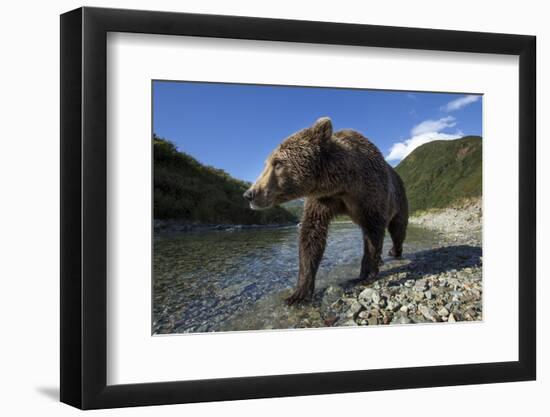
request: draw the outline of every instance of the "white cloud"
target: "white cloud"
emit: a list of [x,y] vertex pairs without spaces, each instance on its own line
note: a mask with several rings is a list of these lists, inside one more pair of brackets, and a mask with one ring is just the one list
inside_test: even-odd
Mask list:
[[386,160],[391,161],[400,161],[406,157],[418,147],[426,143],[436,140],[453,140],[462,137],[463,133],[459,130],[454,133],[443,133],[442,130],[456,126],[456,119],[452,116],[448,116],[435,120],[426,120],[414,126],[410,132],[410,138],[393,144],[387,157]]
[[449,102],[445,105],[441,107],[441,110],[448,112],[456,111],[466,106],[479,100],[481,96],[477,95],[466,95],[466,96],[453,100]]
[[453,127],[456,125],[455,118],[451,116],[447,116],[437,120],[426,120],[415,126],[411,130],[411,136],[416,136],[431,132],[438,132],[446,128]]
[[387,157],[386,160],[391,161],[400,161],[406,157],[418,147],[426,143],[437,140],[452,140],[457,139],[463,136],[463,133],[459,131],[453,134],[442,133],[435,131],[430,132],[426,132],[413,136],[410,138],[401,142],[393,144]]

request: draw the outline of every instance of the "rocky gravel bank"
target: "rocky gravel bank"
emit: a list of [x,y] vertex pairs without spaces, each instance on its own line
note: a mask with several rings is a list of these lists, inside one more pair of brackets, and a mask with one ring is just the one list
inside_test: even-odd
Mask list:
[[[373,282],[361,282],[353,279],[357,272],[359,231],[342,223],[332,231],[330,244],[325,255],[325,269],[318,274],[318,285],[312,301],[296,306],[286,306],[284,299],[290,295],[298,269],[288,269],[297,252],[295,229],[258,229],[258,233],[242,232],[224,235],[225,253],[212,252],[211,246],[220,242],[220,235],[211,235],[213,240],[198,246],[203,252],[194,247],[201,235],[181,246],[177,239],[166,241],[167,247],[158,253],[172,261],[180,256],[183,250],[197,259],[197,263],[180,272],[185,279],[176,280],[179,265],[166,264],[166,279],[155,282],[156,308],[153,333],[174,333],[322,327],[333,326],[396,325],[415,323],[438,323],[482,320],[482,214],[480,201],[472,200],[451,208],[426,212],[411,218],[408,243],[402,259],[386,258],[377,280]],[[251,260],[246,269],[242,270],[244,256]],[[234,271],[229,282],[217,281],[228,276],[228,272]],[[201,259],[211,255],[210,263],[203,265]],[[260,248],[258,253],[249,254],[250,248]],[[162,266],[165,258],[159,257],[157,263]],[[236,248],[241,248],[245,255],[236,253]],[[232,243],[231,238],[241,240]],[[202,279],[193,279],[196,274]],[[218,266],[210,268],[216,261]]]
[[405,253],[402,259],[388,261],[382,266],[377,281],[368,283],[352,281],[342,285],[332,285],[323,290],[316,291],[312,304],[296,307],[285,307],[273,312],[277,322],[283,322],[288,327],[360,326],[365,325],[383,325],[472,321],[482,320],[482,251],[481,246],[482,214],[480,200],[470,200],[454,207],[422,213],[410,219],[410,223],[437,231],[438,241],[434,242],[433,248],[414,253]]
[[444,242],[469,243],[481,245],[482,219],[482,202],[480,198],[466,200],[459,203],[446,209],[438,209],[419,213],[408,220],[412,224],[434,230],[442,234]]

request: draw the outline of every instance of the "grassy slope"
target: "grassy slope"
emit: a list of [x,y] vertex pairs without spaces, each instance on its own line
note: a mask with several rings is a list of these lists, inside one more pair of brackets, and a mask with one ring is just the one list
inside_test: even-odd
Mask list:
[[449,141],[436,141],[425,144],[417,148],[395,168],[405,183],[411,213],[420,210],[445,207],[458,200],[471,197],[481,196],[482,190],[482,139],[477,136],[468,136],[460,139]]
[[154,136],[154,219],[175,219],[191,223],[206,224],[275,224],[294,223],[299,220],[292,214],[280,207],[262,211],[252,211],[242,196],[250,184],[234,178],[222,170],[203,165],[192,157],[176,150],[175,146],[170,142]]

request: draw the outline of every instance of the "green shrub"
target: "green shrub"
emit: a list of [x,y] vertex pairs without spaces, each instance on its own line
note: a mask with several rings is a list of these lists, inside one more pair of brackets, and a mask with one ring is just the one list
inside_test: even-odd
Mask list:
[[173,219],[191,223],[206,224],[276,224],[297,223],[298,217],[281,207],[276,207],[263,211],[253,211],[248,206],[242,195],[251,184],[234,178],[223,170],[203,165],[191,156],[177,150],[171,142],[153,135],[154,168],[154,219]]

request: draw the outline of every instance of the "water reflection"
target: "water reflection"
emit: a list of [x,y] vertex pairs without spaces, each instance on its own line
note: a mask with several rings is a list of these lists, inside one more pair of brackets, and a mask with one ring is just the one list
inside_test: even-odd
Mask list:
[[[281,305],[286,290],[294,286],[298,271],[298,227],[267,228],[189,233],[154,238],[153,333],[162,333],[250,329],[255,327],[252,315],[264,315],[276,306]],[[320,289],[332,284],[348,281],[358,275],[361,256],[363,251],[361,233],[358,227],[351,223],[336,223],[331,226],[326,251],[317,276],[316,287]],[[410,227],[404,253],[433,248],[436,243],[435,235],[424,229]],[[268,324],[264,318],[260,328],[278,328],[285,325],[275,320]],[[387,236],[384,245],[384,253],[388,252],[391,242]],[[299,315],[299,309],[289,310]]]

